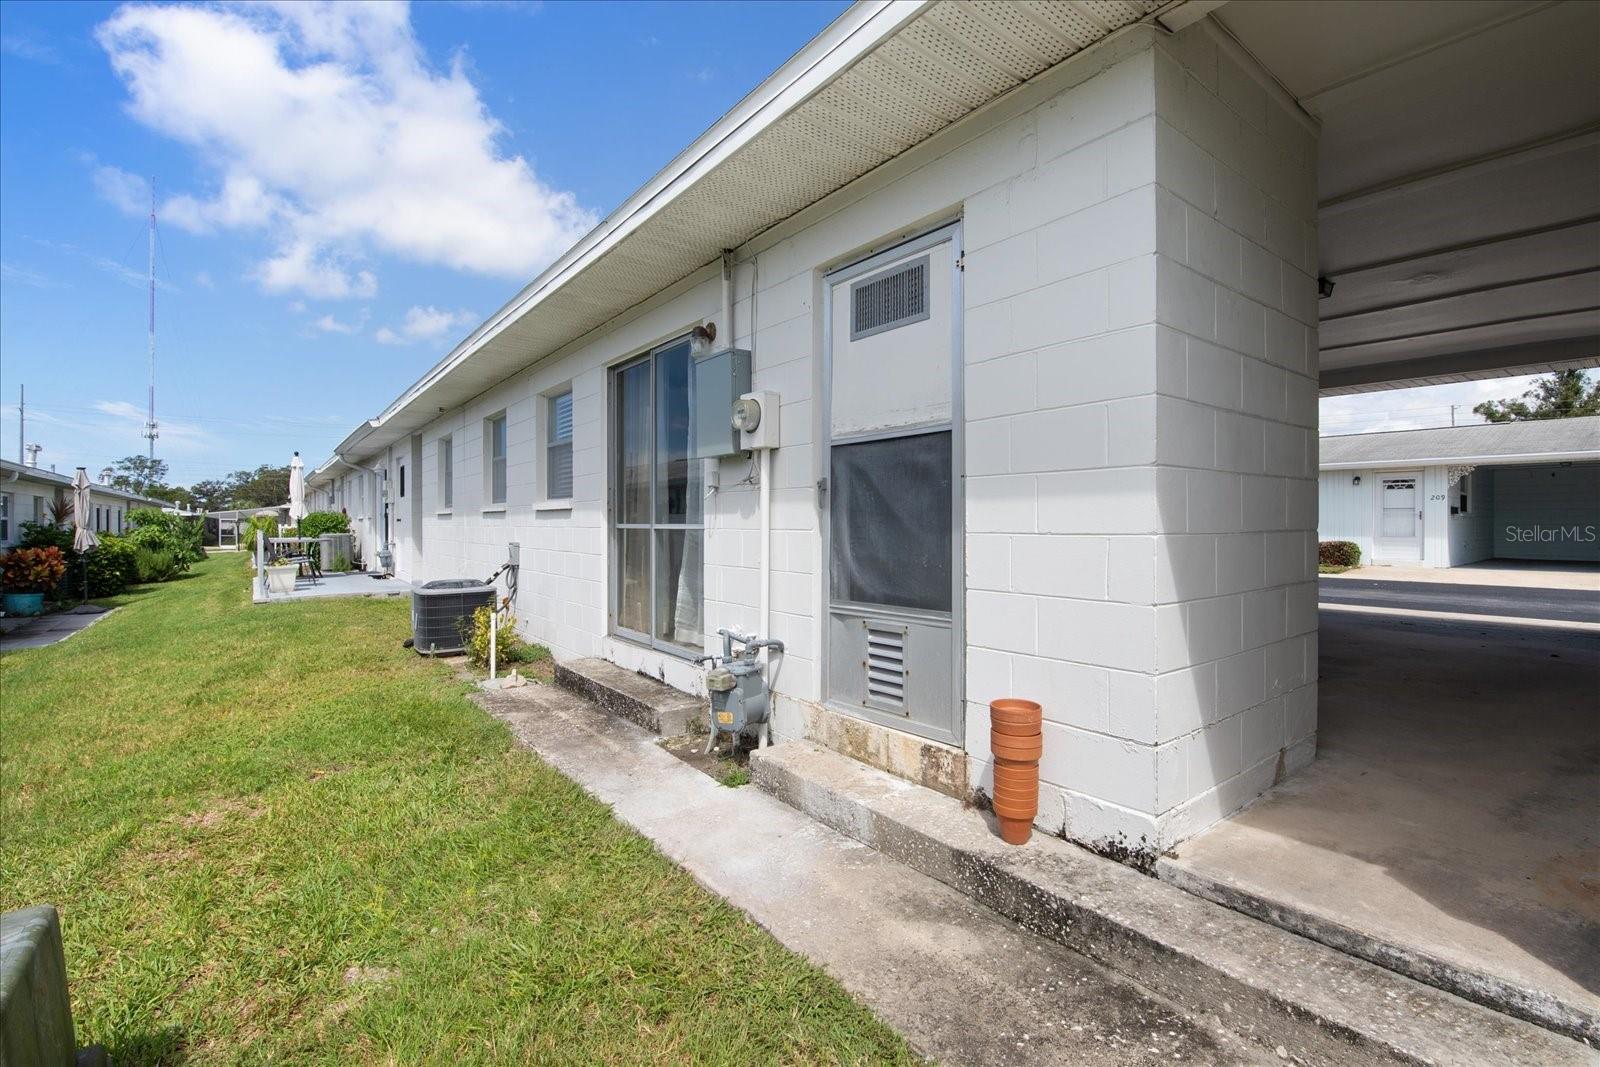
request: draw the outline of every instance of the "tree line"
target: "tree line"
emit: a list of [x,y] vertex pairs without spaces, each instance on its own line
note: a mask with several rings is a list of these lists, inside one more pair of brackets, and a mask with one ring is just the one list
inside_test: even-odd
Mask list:
[[264,464],[252,470],[239,470],[219,479],[203,479],[187,487],[168,484],[169,466],[164,460],[135,455],[117,460],[100,479],[112,487],[173,503],[183,509],[192,511],[243,510],[278,506],[288,501],[290,467]]

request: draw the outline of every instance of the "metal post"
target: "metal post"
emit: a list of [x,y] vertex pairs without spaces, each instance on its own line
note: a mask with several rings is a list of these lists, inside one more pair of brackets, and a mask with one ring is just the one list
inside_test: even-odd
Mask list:
[[497,650],[497,622],[498,612],[491,607],[489,642],[489,680],[493,682],[496,678]]
[[256,544],[255,548],[256,564],[256,579],[262,600],[266,598],[268,589],[265,570],[265,553],[264,549],[265,541],[264,531],[259,526],[256,530]]

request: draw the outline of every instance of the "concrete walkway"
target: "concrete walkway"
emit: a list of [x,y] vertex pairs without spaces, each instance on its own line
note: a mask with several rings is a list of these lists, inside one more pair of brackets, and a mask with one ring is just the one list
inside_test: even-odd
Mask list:
[[1600,594],[1600,564],[1502,560],[1492,560],[1447,568],[1431,568],[1418,565],[1366,565],[1335,575],[1323,575],[1324,579],[1334,581],[1367,579],[1387,581],[1530,588],[1582,590]]
[[1028,933],[960,893],[830,829],[752,787],[726,789],[660,748],[646,730],[599,711],[584,698],[548,685],[479,693],[475,699],[510,726],[517,739],[595,796],[713,891],[743,910],[788,947],[820,965],[921,1051],[945,1063],[1026,1065],[1277,1064],[1281,1060],[1225,1028],[1215,1017],[1193,1017],[1060,945]]
[[1214,899],[1405,973],[1562,1031],[1600,1039],[1600,645],[1590,632],[1323,610],[1322,617],[1318,759],[1254,805],[1184,844],[1157,866],[1162,877]]
[[62,641],[87,628],[110,613],[107,609],[91,604],[84,604],[68,611],[31,617],[10,617],[0,620],[0,653],[29,648],[45,647]]
[[390,576],[377,576],[363,572],[328,573],[315,582],[305,577],[297,578],[293,593],[261,595],[259,584],[251,580],[252,603],[282,603],[319,598],[360,596],[373,597],[407,595],[413,588],[410,583]]

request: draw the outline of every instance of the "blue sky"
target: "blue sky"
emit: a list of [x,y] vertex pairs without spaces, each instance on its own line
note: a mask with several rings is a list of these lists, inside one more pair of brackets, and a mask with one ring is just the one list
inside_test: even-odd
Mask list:
[[315,463],[358,421],[371,415],[844,9],[845,1],[755,4],[452,3],[260,7],[6,2],[0,12],[0,456],[17,457],[17,384],[28,389],[28,441],[42,444],[41,463],[98,470],[118,457],[141,451],[146,386],[146,176],[155,176],[158,207],[158,451],[180,484],[286,458],[295,447]]
[[[28,442],[42,444],[41,463],[98,469],[144,448],[147,176],[154,176],[159,207],[158,450],[179,485],[286,458],[296,448],[316,463],[360,420],[369,417],[845,8],[844,0],[750,4],[439,2],[411,6],[384,4],[133,5],[6,2],[0,5],[0,455],[17,456],[17,384],[29,391]],[[1323,433],[1447,424],[1452,403],[1464,421],[1477,400],[1520,394],[1525,378],[1323,400]]]

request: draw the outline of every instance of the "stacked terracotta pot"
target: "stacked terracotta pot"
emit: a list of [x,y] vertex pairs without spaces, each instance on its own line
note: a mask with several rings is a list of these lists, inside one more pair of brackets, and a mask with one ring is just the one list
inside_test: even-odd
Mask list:
[[1010,844],[1019,845],[1028,842],[1038,806],[1038,765],[1042,750],[1042,709],[1037,702],[1015,698],[1004,698],[990,703],[991,747],[994,757],[993,806],[1003,840]]

